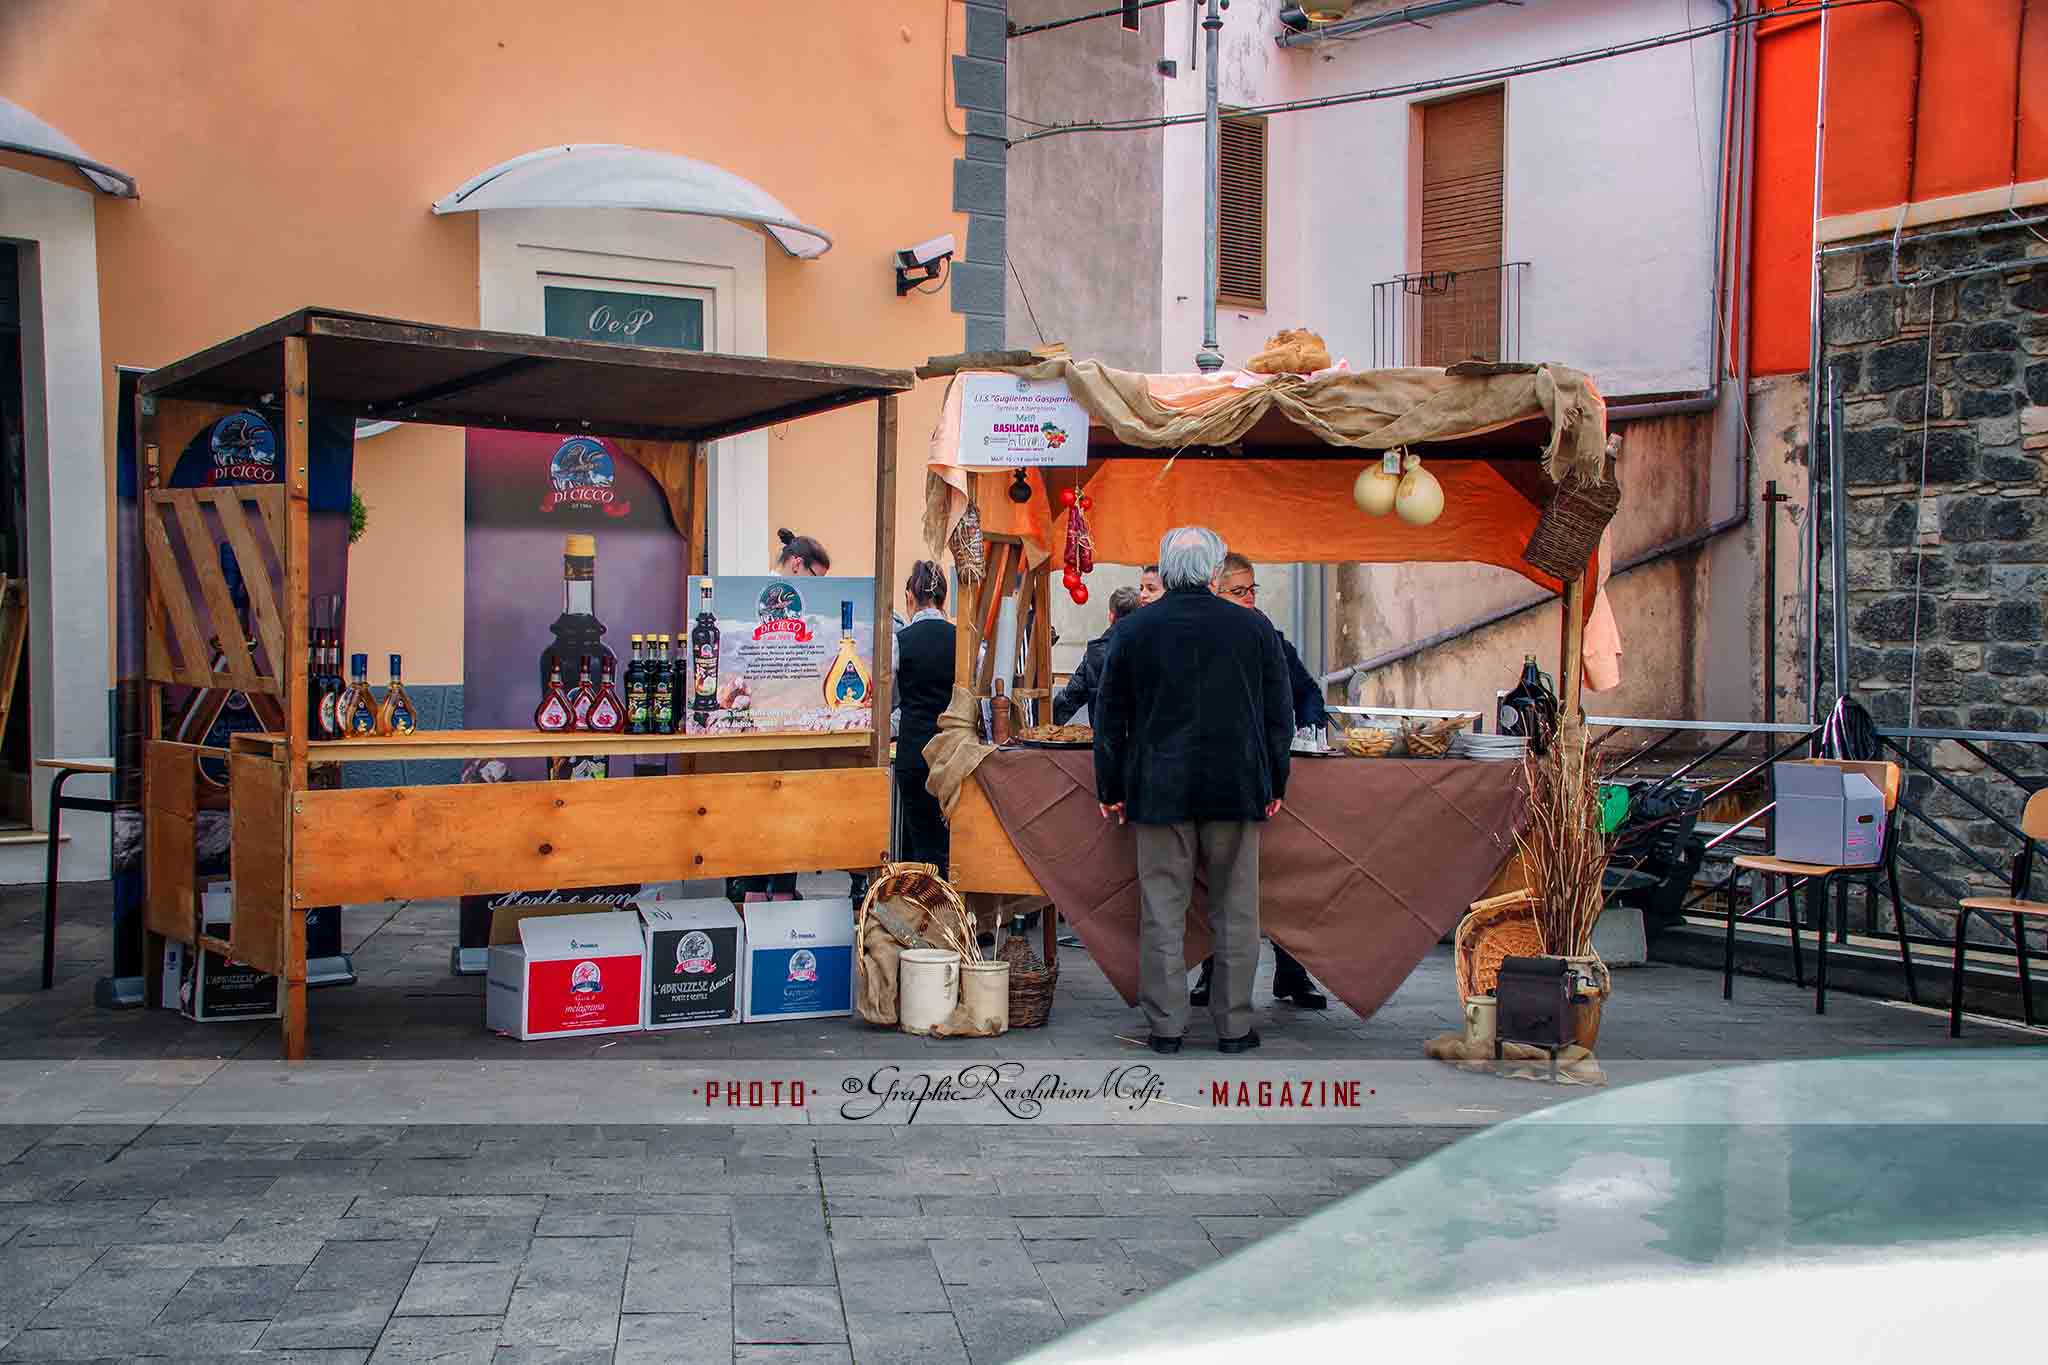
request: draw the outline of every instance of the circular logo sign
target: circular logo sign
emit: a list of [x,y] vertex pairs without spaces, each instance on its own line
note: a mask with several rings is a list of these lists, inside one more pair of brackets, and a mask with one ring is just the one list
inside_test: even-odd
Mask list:
[[700,931],[690,931],[682,936],[678,943],[676,958],[676,971],[687,974],[703,974],[713,970],[714,948],[708,935]]
[[246,409],[217,421],[210,434],[209,445],[213,465],[208,474],[207,483],[270,483],[278,481],[276,435],[265,418],[255,411]]
[[579,963],[572,969],[571,980],[571,993],[584,994],[596,994],[602,991],[602,974],[599,965],[593,961],[586,960]]
[[817,960],[813,952],[806,949],[799,949],[792,953],[789,960],[788,977],[789,982],[816,982],[818,978]]
[[563,507],[578,511],[601,510],[612,516],[625,515],[629,504],[616,502],[614,488],[616,473],[613,457],[601,442],[592,438],[578,436],[564,441],[551,457],[549,465],[549,492],[543,504],[543,511]]

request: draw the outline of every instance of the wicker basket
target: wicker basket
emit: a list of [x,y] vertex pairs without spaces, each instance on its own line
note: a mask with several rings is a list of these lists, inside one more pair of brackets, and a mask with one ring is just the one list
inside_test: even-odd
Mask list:
[[1046,966],[1032,949],[1026,935],[1010,933],[997,953],[999,958],[1010,963],[1009,986],[1009,1027],[1013,1029],[1042,1027],[1049,1021],[1058,975],[1057,965]]
[[1618,435],[1609,438],[1607,468],[1599,483],[1586,481],[1577,473],[1567,474],[1543,509],[1523,557],[1532,566],[1569,583],[1583,574],[1622,498],[1614,468],[1614,455],[1621,441]]
[[1345,750],[1354,756],[1367,757],[1386,757],[1391,753],[1396,741],[1396,736],[1387,731],[1373,728],[1353,728],[1346,731],[1343,743]]
[[1404,726],[1403,735],[1408,755],[1412,758],[1441,758],[1448,753],[1453,738],[1475,720],[1477,716],[1469,715],[1438,720],[1424,725]]
[[[980,960],[973,920],[960,894],[940,876],[935,866],[921,863],[886,863],[872,879],[858,908],[854,944],[854,996],[859,1014],[869,1023],[895,1024],[894,950],[913,947],[945,948],[960,952],[963,961]],[[884,963],[869,963],[869,928],[874,924],[894,946]],[[869,971],[879,971],[877,982],[869,983]],[[912,907],[903,913],[890,903]]]
[[1510,956],[1543,956],[1542,939],[1534,918],[1535,897],[1526,891],[1515,891],[1474,903],[1457,928],[1454,940],[1454,957],[1459,1004],[1473,995],[1492,994],[1497,981],[1501,961]]

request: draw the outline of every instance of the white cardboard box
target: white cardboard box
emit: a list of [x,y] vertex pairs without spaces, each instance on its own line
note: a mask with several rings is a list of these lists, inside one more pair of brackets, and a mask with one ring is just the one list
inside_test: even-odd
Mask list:
[[746,1022],[850,1015],[854,908],[850,898],[827,900],[753,902],[744,906],[745,954],[743,1017]]
[[522,1040],[573,1035],[638,1031],[641,1027],[645,957],[638,915],[627,910],[596,913],[529,917],[517,922],[519,943],[493,945],[489,952],[486,1004],[486,1027]]
[[722,898],[685,900],[666,899],[636,901],[648,955],[644,975],[643,1019],[649,1032],[737,1022],[741,1007],[740,968],[745,959],[745,930],[740,915]]

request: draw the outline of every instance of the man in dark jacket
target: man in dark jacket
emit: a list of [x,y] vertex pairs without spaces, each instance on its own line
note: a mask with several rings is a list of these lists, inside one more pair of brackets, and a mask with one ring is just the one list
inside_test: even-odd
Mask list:
[[1160,545],[1164,597],[1119,626],[1094,706],[1096,782],[1103,816],[1134,824],[1141,895],[1140,994],[1154,1052],[1179,1052],[1187,1018],[1185,926],[1197,863],[1205,864],[1215,967],[1210,1007],[1222,1053],[1246,1052],[1261,1042],[1252,1026],[1251,985],[1259,954],[1258,829],[1280,808],[1289,772],[1293,708],[1279,636],[1259,613],[1240,611],[1210,590],[1226,548],[1207,527],[1182,527],[1169,532]]
[[1065,724],[1082,709],[1089,706],[1100,684],[1103,662],[1107,655],[1110,634],[1121,620],[1130,616],[1138,607],[1138,590],[1123,586],[1112,593],[1108,602],[1108,627],[1103,634],[1088,642],[1080,664],[1053,700],[1052,714],[1055,724]]

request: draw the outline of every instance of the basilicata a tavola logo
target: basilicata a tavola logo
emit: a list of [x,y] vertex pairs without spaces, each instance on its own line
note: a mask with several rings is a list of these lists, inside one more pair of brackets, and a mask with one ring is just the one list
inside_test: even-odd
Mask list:
[[244,410],[218,420],[208,437],[212,464],[207,473],[207,484],[275,483],[278,479],[278,452],[275,432],[264,416],[252,410]]
[[542,500],[541,511],[550,513],[560,509],[576,513],[602,512],[605,516],[622,517],[630,512],[630,502],[616,496],[616,466],[612,455],[603,443],[593,438],[579,436],[563,441],[549,461],[549,490]]

